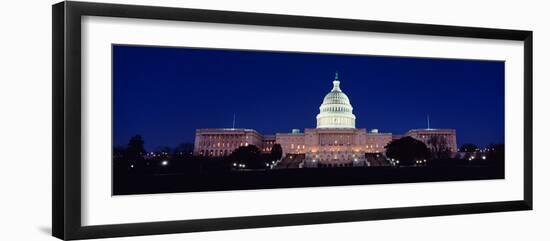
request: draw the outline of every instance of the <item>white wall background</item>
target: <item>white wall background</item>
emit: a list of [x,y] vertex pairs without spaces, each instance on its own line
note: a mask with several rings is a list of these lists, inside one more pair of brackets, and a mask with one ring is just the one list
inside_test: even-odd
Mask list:
[[[550,236],[548,225],[550,215],[549,162],[544,154],[547,135],[549,131],[550,115],[545,103],[549,102],[550,72],[547,59],[550,55],[550,19],[547,15],[550,8],[545,1],[484,1],[390,0],[373,2],[344,0],[333,1],[295,0],[273,0],[265,1],[243,0],[138,0],[112,0],[108,2],[175,6],[197,8],[351,18],[501,28],[534,30],[534,97],[535,101],[534,134],[534,200],[535,210],[528,212],[516,212],[378,221],[243,230],[122,238],[113,240],[228,240],[295,240],[299,239],[334,240],[400,240],[548,240]],[[0,134],[0,177],[0,240],[55,240],[49,235],[51,225],[51,6],[55,1],[36,0],[32,1],[10,1],[2,4],[0,15]]]

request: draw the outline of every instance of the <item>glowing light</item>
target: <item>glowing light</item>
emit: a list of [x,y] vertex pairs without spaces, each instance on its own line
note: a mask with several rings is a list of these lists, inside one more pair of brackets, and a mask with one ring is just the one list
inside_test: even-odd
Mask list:
[[163,160],[161,164],[164,166],[167,166],[168,165],[168,161],[165,160],[164,162]]
[[482,156],[482,159],[485,160],[486,160],[486,156]]

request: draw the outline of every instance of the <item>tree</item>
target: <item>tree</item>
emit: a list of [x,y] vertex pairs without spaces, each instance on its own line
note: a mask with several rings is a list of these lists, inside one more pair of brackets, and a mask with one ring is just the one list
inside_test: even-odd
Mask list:
[[422,142],[411,137],[407,136],[393,141],[386,145],[386,156],[394,159],[398,160],[400,165],[414,165],[416,160],[423,160],[429,158],[429,151],[426,145]]
[[140,135],[136,135],[131,137],[126,147],[117,146],[113,148],[113,171],[117,174],[114,176],[121,175],[125,175],[130,173],[141,172],[143,171],[143,167],[144,155],[146,152],[144,148],[144,141]]
[[136,135],[132,137],[131,137],[128,143],[126,150],[126,155],[127,165],[132,167],[133,170],[137,169],[141,172],[145,171],[146,166],[148,165],[144,165],[144,155],[146,151],[144,147],[144,142],[141,136],[140,135]]
[[427,142],[433,157],[437,159],[446,159],[450,157],[451,151],[448,145],[446,138],[442,136],[433,136],[429,138]]
[[462,152],[466,152],[471,153],[475,152],[478,148],[475,144],[467,143],[468,144],[464,144],[460,147],[460,151]]
[[127,146],[126,153],[126,157],[130,159],[141,159],[146,152],[144,146],[144,142],[141,136],[142,135],[136,135],[132,137],[131,138]]
[[279,160],[282,156],[282,148],[280,144],[274,144],[271,150],[270,157],[270,158],[272,161]]
[[238,148],[229,156],[229,160],[238,165],[243,164],[247,168],[265,168],[265,162],[261,158],[261,152],[259,148],[254,145],[250,145],[246,146],[242,146]]

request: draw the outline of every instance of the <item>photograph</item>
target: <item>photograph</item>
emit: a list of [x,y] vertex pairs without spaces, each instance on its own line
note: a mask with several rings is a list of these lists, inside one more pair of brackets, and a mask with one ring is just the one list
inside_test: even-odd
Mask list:
[[[51,33],[51,40],[14,48],[13,61],[22,58],[26,71],[14,70],[14,77],[32,73],[25,81],[16,81],[31,98],[23,98],[29,106],[51,103],[51,108],[40,106],[35,112],[16,107],[15,120],[25,128],[4,125],[15,133],[10,142],[19,147],[7,152],[7,160],[20,160],[30,146],[22,144],[40,137],[50,138],[51,146],[41,145],[36,153],[51,155],[51,162],[16,162],[27,167],[7,178],[33,177],[12,195],[14,204],[51,194],[51,200],[33,208],[45,214],[33,218],[30,212],[13,212],[17,220],[37,220],[42,237],[51,235],[62,240],[97,239],[133,236],[137,239],[178,239],[192,236],[201,239],[275,240],[303,238],[332,240],[345,237],[374,238],[439,240],[458,227],[471,231],[452,236],[459,240],[470,240],[483,235],[501,239],[536,232],[518,227],[518,222],[541,231],[540,212],[533,198],[545,169],[534,163],[544,133],[533,120],[537,96],[544,96],[544,90],[534,82],[534,66],[544,62],[540,54],[535,56],[533,44],[547,28],[533,24],[542,15],[530,14],[510,19],[512,12],[533,13],[516,5],[503,6],[490,17],[475,14],[491,12],[493,5],[459,4],[451,9],[428,3],[384,11],[372,5],[337,4],[333,6],[292,1],[272,9],[248,4],[226,8],[218,4],[193,6],[186,3],[146,4],[63,1],[51,5],[51,26],[31,29]],[[44,58],[27,58],[21,51],[46,43],[52,46],[42,57],[51,58],[51,68],[44,68]],[[38,133],[28,120],[49,126]],[[35,30],[19,32],[36,43]],[[21,96],[7,88],[16,97],[5,103],[16,103]],[[52,115],[50,120],[39,117],[39,111]],[[41,94],[52,101],[34,101]],[[29,68],[28,61],[39,63],[38,68]],[[44,24],[33,17],[29,24]],[[35,179],[50,176],[51,182]],[[30,234],[22,229],[12,234]],[[51,84],[43,79],[51,73]],[[417,17],[405,17],[412,11]]]
[[338,53],[288,52],[282,51],[112,44],[112,195],[120,195],[331,186],[499,179],[504,179],[505,99],[505,62],[500,60],[455,59],[406,56],[385,56]]

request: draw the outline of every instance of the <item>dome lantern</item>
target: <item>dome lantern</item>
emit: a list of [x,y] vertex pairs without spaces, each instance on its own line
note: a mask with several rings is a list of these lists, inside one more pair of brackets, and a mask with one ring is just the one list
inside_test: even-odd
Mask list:
[[336,72],[335,75],[335,79],[333,81],[333,87],[332,91],[341,91],[340,86],[340,82],[338,78],[338,72]]

